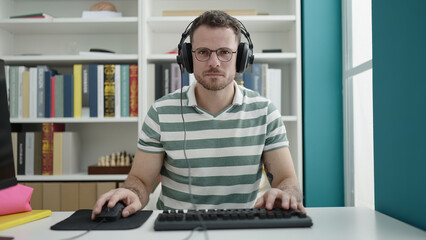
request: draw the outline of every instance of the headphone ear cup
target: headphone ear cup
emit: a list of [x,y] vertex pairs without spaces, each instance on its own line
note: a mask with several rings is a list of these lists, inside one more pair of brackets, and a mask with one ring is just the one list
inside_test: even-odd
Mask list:
[[185,68],[188,73],[193,73],[193,65],[192,52],[192,47],[191,43],[185,43],[182,45],[181,54],[181,58],[183,67]]
[[238,49],[237,51],[236,70],[236,72],[241,73],[242,73],[247,69],[249,62],[249,57],[250,51],[249,47],[247,43],[239,43]]

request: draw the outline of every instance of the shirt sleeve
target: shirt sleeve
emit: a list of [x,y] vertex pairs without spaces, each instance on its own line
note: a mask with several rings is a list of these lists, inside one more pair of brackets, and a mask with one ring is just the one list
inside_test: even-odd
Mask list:
[[265,144],[264,151],[270,151],[275,149],[289,146],[289,142],[287,138],[286,129],[280,113],[272,103],[270,102],[268,106],[267,125],[267,130]]
[[154,104],[149,110],[145,118],[142,128],[139,133],[137,146],[139,150],[146,152],[155,153],[161,153],[165,151],[161,142],[161,131],[158,114]]

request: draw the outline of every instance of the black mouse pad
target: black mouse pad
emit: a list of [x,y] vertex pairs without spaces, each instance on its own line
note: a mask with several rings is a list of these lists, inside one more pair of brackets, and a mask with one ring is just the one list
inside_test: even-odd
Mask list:
[[149,218],[153,211],[147,210],[140,211],[130,216],[125,218],[121,218],[115,221],[107,222],[106,221],[102,222],[92,221],[91,216],[92,210],[86,209],[81,209],[74,212],[71,216],[64,220],[50,227],[51,230],[125,230],[137,228],[139,227]]

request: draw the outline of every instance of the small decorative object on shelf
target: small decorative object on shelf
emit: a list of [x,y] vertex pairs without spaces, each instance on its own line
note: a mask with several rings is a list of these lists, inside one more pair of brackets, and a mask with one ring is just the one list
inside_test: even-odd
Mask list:
[[89,166],[88,171],[88,175],[95,174],[128,174],[128,171],[129,172],[134,159],[134,155],[130,154],[129,154],[125,151],[121,152],[111,153],[110,155],[102,156],[98,158],[98,162],[96,166]]

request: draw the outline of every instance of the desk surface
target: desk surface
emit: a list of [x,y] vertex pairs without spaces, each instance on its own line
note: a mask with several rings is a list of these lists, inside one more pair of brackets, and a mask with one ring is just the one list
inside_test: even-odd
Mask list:
[[[253,239],[259,240],[268,239],[298,239],[302,240],[319,239],[353,240],[357,239],[366,240],[372,239],[395,240],[426,240],[426,232],[417,228],[375,211],[365,208],[337,207],[339,208],[307,208],[308,215],[313,219],[314,224],[311,228],[263,229],[227,230],[210,230],[207,232],[210,240],[238,239],[248,240]],[[37,239],[64,239],[76,236],[85,231],[55,231],[49,230],[51,226],[71,215],[73,212],[54,212],[51,216],[46,218],[1,231],[0,236],[13,236],[16,240]],[[113,240],[126,239],[162,239],[166,240],[175,239],[184,239],[189,236],[190,231],[177,231],[155,232],[153,229],[154,222],[156,217],[161,211],[154,211],[150,218],[139,228],[133,230],[115,231],[91,231],[76,240],[91,239],[109,239]],[[203,232],[195,232],[190,239],[205,239]]]

